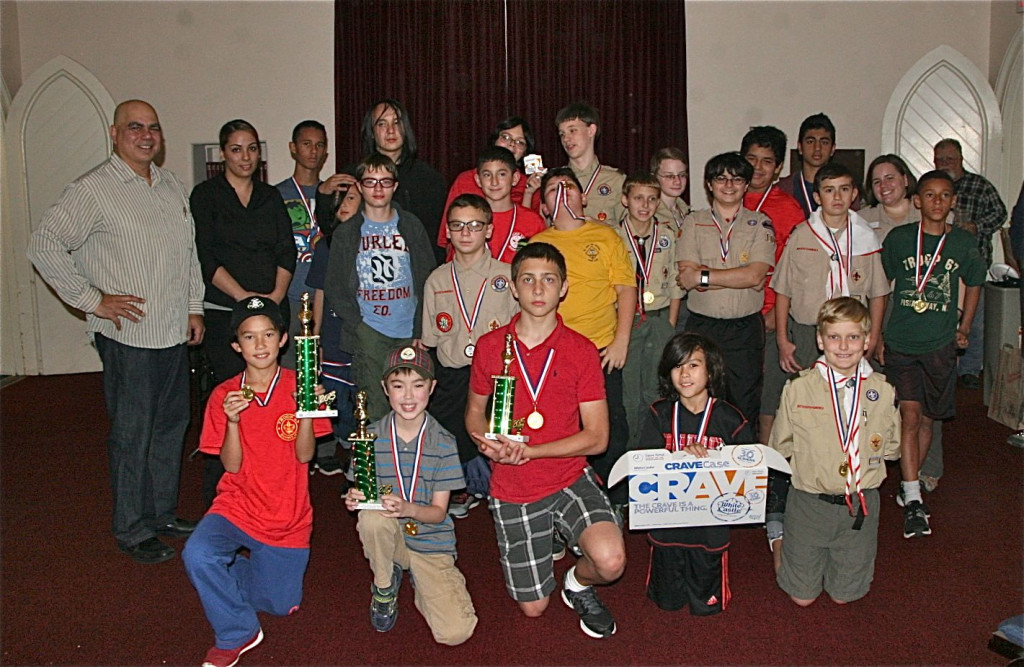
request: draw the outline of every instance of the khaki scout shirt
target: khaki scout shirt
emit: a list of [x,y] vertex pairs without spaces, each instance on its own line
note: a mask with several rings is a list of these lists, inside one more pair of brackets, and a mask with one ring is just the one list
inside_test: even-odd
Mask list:
[[[766,215],[741,208],[733,227],[727,259],[723,263],[720,247],[721,237],[712,217],[711,210],[707,209],[693,212],[684,220],[677,246],[676,261],[689,261],[711,269],[728,269],[744,267],[757,262],[775,266],[775,237],[771,221]],[[759,312],[763,305],[764,291],[751,288],[737,289],[727,289],[691,290],[688,297],[688,309],[703,316],[721,319],[735,319]],[[723,233],[728,234],[728,226],[723,226]]]
[[879,204],[875,206],[859,210],[858,213],[863,220],[874,230],[879,241],[879,243],[883,243],[886,236],[894,227],[904,224],[915,224],[921,221],[921,211],[912,205],[905,220],[897,223],[886,214],[883,205]]
[[[783,390],[780,406],[772,429],[769,445],[791,461],[793,487],[808,493],[844,494],[846,479],[839,469],[848,458],[841,447],[827,382],[817,367],[812,366],[787,383]],[[898,460],[900,452],[900,416],[895,404],[895,390],[880,373],[874,373],[862,381],[860,436],[860,457],[863,473],[861,489],[878,488],[886,475],[884,460]]]
[[[681,299],[685,293],[677,286],[676,277],[678,272],[675,258],[677,237],[676,231],[671,222],[665,223],[658,220],[657,239],[652,239],[653,222],[646,235],[645,251],[650,254],[652,247],[654,254],[651,267],[650,282],[638,291],[638,301],[646,311],[655,311],[669,306],[672,299]],[[640,262],[632,247],[624,222],[620,222],[616,230],[626,247],[628,255],[635,269]],[[649,304],[643,303],[643,296],[646,291],[653,293],[654,301]],[[638,288],[641,273],[637,268]]]
[[658,220],[667,222],[672,225],[677,233],[680,231],[684,219],[690,212],[690,208],[688,204],[680,198],[676,198],[673,206],[668,206],[660,199],[655,215]]
[[[572,169],[587,196],[587,204],[584,208],[584,216],[608,226],[614,226],[621,217],[623,211],[621,204],[622,189],[626,176],[616,168],[600,164],[596,159],[591,166],[584,170]],[[600,167],[600,172],[587,192],[587,187],[594,173]]]
[[[810,326],[816,325],[818,312],[825,300],[831,264],[829,254],[818,241],[808,224],[803,223],[795,227],[789,238],[771,281],[771,287],[778,293],[790,298],[790,314],[796,322]],[[850,268],[849,292],[851,296],[858,299],[867,306],[867,300],[889,294],[891,290],[881,262],[881,251],[865,255],[855,255]],[[845,247],[845,236],[849,231],[845,229],[836,237],[841,247]],[[838,291],[832,296],[842,296]]]
[[[472,358],[465,353],[467,345],[474,344],[484,334],[508,323],[520,307],[511,294],[510,265],[492,258],[489,254],[470,267],[464,267],[455,260],[444,264],[433,271],[426,280],[424,294],[422,341],[424,345],[436,348],[439,360],[445,367],[458,368],[471,365]],[[470,334],[461,313],[451,272],[455,265],[467,314],[471,318],[481,286],[487,284],[476,323]]]

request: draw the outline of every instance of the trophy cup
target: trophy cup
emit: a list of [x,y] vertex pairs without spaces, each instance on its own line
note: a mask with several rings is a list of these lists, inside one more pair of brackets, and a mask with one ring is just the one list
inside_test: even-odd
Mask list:
[[348,439],[352,444],[352,461],[356,488],[364,494],[365,499],[357,505],[355,509],[383,510],[383,506],[379,501],[380,495],[386,495],[393,492],[389,484],[378,488],[375,460],[375,452],[374,445],[376,434],[368,432],[369,417],[366,410],[367,394],[365,390],[361,390],[356,393],[354,415],[357,426],[356,431],[350,435]]
[[296,399],[297,403],[296,418],[337,417],[337,409],[332,406],[336,395],[334,391],[320,396],[315,395],[315,388],[318,382],[320,373],[320,336],[311,334],[311,325],[313,314],[310,308],[310,296],[308,291],[301,296],[302,310],[297,314],[302,325],[302,334],[293,338],[296,349],[296,378],[297,390]]
[[508,373],[514,356],[512,351],[513,337],[512,333],[506,333],[504,350],[502,354],[503,367],[502,374],[491,376],[494,382],[492,400],[492,410],[489,423],[489,432],[485,434],[486,439],[497,440],[498,433],[511,440],[524,443],[528,442],[528,436],[520,435],[525,423],[525,419],[512,420],[516,378]]

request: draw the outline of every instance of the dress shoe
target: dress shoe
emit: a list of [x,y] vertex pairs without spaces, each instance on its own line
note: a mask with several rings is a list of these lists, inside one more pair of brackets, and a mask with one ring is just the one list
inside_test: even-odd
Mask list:
[[163,562],[173,558],[176,552],[175,549],[165,544],[155,537],[151,537],[136,545],[129,547],[123,545],[119,545],[119,549],[130,556],[136,562],[146,564],[154,564]]
[[192,534],[197,526],[197,522],[179,518],[175,518],[172,522],[155,528],[154,532],[159,535],[176,538],[185,538]]

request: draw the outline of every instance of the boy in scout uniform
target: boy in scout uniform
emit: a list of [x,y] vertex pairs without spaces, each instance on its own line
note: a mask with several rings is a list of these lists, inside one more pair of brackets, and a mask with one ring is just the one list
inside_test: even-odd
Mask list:
[[641,421],[647,409],[658,397],[658,366],[664,346],[673,335],[683,293],[676,283],[675,251],[676,231],[671,219],[660,220],[654,216],[659,207],[661,191],[658,179],[651,173],[639,173],[626,178],[620,200],[626,212],[616,229],[626,246],[630,259],[634,264],[638,290],[638,300],[625,364],[622,371],[624,406],[634,449],[638,441]]
[[[449,207],[446,222],[448,243],[455,250],[453,259],[434,270],[426,280],[424,292],[422,343],[434,350],[437,385],[431,404],[431,413],[444,428],[455,435],[460,459],[464,469],[478,454],[477,447],[465,430],[464,413],[469,385],[470,369],[476,342],[480,336],[508,323],[519,308],[509,288],[510,278],[509,265],[492,257],[487,243],[493,232],[491,209],[485,199],[476,194],[464,194],[456,198]],[[457,518],[465,517],[480,500],[463,490],[452,494],[448,511]]]
[[[619,200],[625,176],[620,170],[600,163],[595,152],[595,144],[600,132],[599,114],[595,108],[584,102],[574,102],[560,110],[555,119],[560,141],[569,159],[568,165],[582,185],[585,202],[583,214],[588,218],[613,227],[621,216]],[[543,196],[542,191],[538,189],[533,208],[538,211]]]
[[895,403],[895,390],[864,358],[870,343],[871,319],[867,308],[854,297],[838,297],[823,304],[816,319],[818,344],[825,352],[814,364],[785,385],[769,445],[791,460],[793,487],[788,495],[781,566],[777,573],[777,582],[795,603],[805,608],[816,600],[823,588],[834,602],[842,605],[865,596],[873,578],[880,501],[878,489],[885,477],[885,460],[899,459],[901,422]]
[[712,208],[693,212],[684,220],[676,250],[679,272],[677,279],[679,286],[688,291],[689,330],[706,336],[717,342],[725,357],[728,399],[750,420],[755,420],[759,410],[764,344],[764,323],[761,311],[766,274],[775,262],[775,238],[772,224],[767,216],[742,208],[743,198],[754,169],[737,151],[714,156],[705,166],[704,182],[712,198]]
[[[813,197],[820,207],[811,214],[807,222],[794,228],[776,268],[770,285],[776,291],[775,330],[780,368],[787,373],[795,373],[809,366],[817,357],[814,327],[821,304],[833,297],[853,296],[869,307],[872,328],[867,357],[871,359],[880,340],[886,297],[891,290],[881,262],[881,246],[873,230],[851,207],[859,193],[851,172],[840,163],[829,163],[820,168],[815,176]],[[778,406],[762,405],[762,414],[772,414]]]

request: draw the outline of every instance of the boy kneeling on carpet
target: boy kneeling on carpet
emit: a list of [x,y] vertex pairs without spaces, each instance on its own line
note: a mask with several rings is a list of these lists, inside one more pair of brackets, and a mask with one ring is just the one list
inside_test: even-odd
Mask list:
[[[264,640],[257,611],[286,616],[299,609],[313,523],[308,491],[308,463],[315,454],[315,438],[332,432],[329,419],[295,418],[296,372],[278,366],[278,352],[287,340],[286,327],[277,304],[265,297],[249,297],[235,304],[230,323],[236,339],[230,345],[243,356],[246,370],[216,387],[208,400],[199,447],[202,452],[220,456],[226,471],[218,484],[216,498],[182,551],[186,572],[197,591],[216,638],[215,646],[208,651],[202,667],[233,667],[244,653]],[[248,558],[238,553],[241,548],[249,549]]]
[[[379,496],[384,510],[363,509],[359,512],[357,530],[373,574],[370,622],[379,633],[392,630],[398,616],[397,599],[405,569],[409,570],[414,588],[416,606],[427,622],[437,643],[455,646],[471,638],[478,620],[462,574],[455,565],[456,545],[453,520],[447,513],[451,491],[466,488],[454,436],[447,431],[425,410],[436,384],[432,362],[425,349],[405,345],[390,351],[381,383],[393,410],[369,428],[377,437],[374,445],[378,485],[394,489]],[[346,507],[352,512],[366,496],[354,486],[346,495]]]
[[868,591],[873,578],[879,518],[879,487],[886,477],[885,461],[900,458],[900,414],[895,405],[896,392],[883,375],[874,372],[864,356],[870,345],[871,320],[868,310],[856,297],[840,297],[824,302],[817,316],[817,344],[825,353],[813,365],[785,384],[769,445],[791,460],[792,486],[787,499],[781,562],[776,581],[795,603],[805,608],[814,602],[824,589],[835,603],[844,604],[862,598]]

